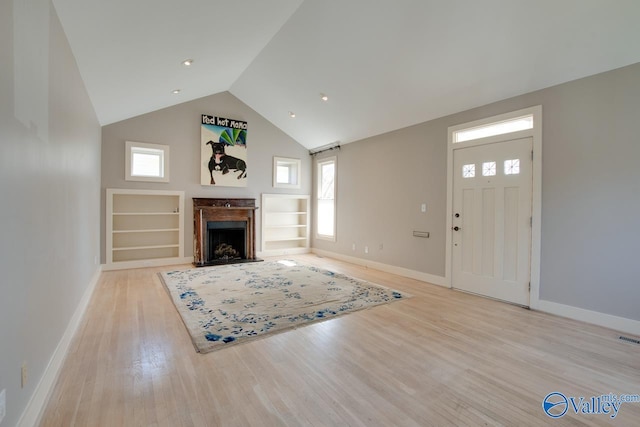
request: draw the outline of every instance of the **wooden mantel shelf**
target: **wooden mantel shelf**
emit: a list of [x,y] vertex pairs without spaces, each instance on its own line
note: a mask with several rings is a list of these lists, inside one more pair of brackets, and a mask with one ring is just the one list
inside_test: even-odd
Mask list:
[[249,208],[258,209],[255,205],[255,199],[235,198],[193,198],[194,208],[210,207],[211,208],[224,208],[228,209],[233,208]]

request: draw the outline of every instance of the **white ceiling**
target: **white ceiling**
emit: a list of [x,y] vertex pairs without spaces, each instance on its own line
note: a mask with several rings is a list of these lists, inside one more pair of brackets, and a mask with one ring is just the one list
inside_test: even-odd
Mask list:
[[[640,62],[640,1],[634,0],[238,0],[53,0],[101,125],[105,125],[162,108],[227,90],[309,149],[335,142],[346,143],[589,75]],[[196,59],[190,69],[180,65],[182,59]],[[327,103],[320,100],[321,92],[329,96]],[[182,89],[178,95],[171,94],[172,89]],[[290,110],[296,113],[296,119],[289,118]]]

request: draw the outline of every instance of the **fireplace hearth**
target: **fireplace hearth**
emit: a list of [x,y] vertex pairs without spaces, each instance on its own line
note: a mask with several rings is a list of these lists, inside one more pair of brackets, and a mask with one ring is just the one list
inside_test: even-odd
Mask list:
[[202,266],[262,261],[255,257],[255,199],[212,199],[194,198],[194,266]]

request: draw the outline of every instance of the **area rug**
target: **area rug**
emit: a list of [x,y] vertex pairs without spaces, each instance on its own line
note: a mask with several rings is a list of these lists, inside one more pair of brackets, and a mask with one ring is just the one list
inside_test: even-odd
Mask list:
[[187,328],[197,351],[205,353],[278,332],[374,306],[410,297],[404,293],[341,274],[287,260],[217,266],[160,273],[160,276]]

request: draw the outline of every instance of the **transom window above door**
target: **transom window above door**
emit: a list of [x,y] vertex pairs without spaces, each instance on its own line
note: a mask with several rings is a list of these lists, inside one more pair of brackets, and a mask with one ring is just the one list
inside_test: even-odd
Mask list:
[[530,114],[525,116],[514,118],[507,120],[465,129],[458,130],[453,132],[453,143],[458,143],[483,138],[515,132],[523,130],[532,129],[534,125],[533,114]]

